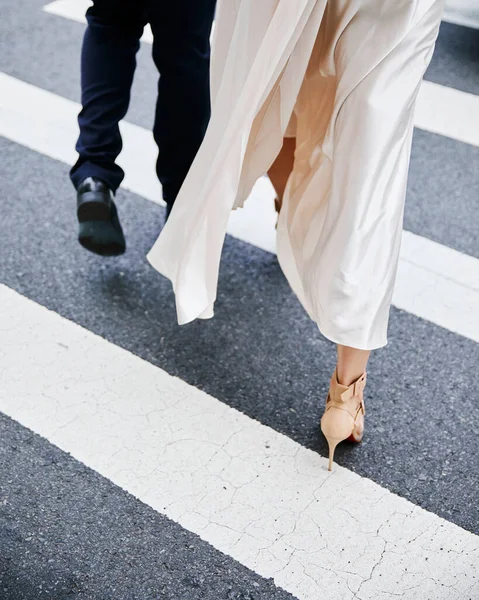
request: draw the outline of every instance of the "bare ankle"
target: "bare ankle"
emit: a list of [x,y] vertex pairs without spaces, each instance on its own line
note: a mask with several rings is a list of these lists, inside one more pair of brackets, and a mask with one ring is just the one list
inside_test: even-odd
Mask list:
[[338,358],[336,370],[338,381],[341,385],[349,386],[360,378],[366,370],[366,369],[370,353],[371,352],[343,346],[337,346]]

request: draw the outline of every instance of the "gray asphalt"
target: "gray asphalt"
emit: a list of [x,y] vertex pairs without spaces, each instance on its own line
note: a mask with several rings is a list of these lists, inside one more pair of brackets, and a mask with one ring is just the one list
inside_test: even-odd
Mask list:
[[[326,447],[317,427],[334,361],[334,347],[320,336],[291,293],[274,256],[229,237],[225,245],[215,320],[177,327],[173,299],[169,283],[152,270],[144,258],[162,226],[163,209],[131,193],[119,191],[119,207],[129,246],[126,256],[106,261],[83,252],[75,240],[74,198],[66,166],[0,138],[0,187],[2,214],[0,222],[0,282],[192,384],[325,456]],[[34,600],[46,598],[143,599],[236,598],[240,599],[285,598],[289,596],[219,553],[11,420],[0,418],[0,599]],[[472,424],[479,418],[477,372],[479,345],[399,310],[392,309],[389,346],[372,357],[368,389],[368,435],[361,447],[339,447],[337,461],[421,506],[475,533],[479,533],[479,441]],[[421,131],[415,132],[405,220],[406,229],[479,257],[477,217],[479,149]],[[68,98],[79,100],[78,59],[83,26],[40,12],[44,0],[2,0],[0,28],[0,70]],[[479,32],[443,24],[428,79],[479,95],[477,51]],[[129,120],[145,127],[151,126],[157,77],[149,57],[149,47],[142,47]]]
[[404,220],[404,227],[409,231],[421,235],[462,252],[479,258],[479,148],[437,135],[416,129],[414,135]]
[[448,23],[442,23],[439,36],[434,55],[426,75],[427,80],[473,94],[479,95],[479,30],[468,28]]

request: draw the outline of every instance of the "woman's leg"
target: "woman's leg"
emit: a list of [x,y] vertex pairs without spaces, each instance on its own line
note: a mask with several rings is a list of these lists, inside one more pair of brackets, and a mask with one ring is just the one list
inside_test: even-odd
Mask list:
[[337,378],[339,383],[345,386],[349,386],[360,378],[362,374],[366,372],[367,365],[371,352],[365,350],[361,350],[345,346],[337,345]]
[[289,177],[293,169],[294,161],[294,157],[296,146],[296,138],[284,138],[283,146],[275,161],[269,170],[268,175],[277,195],[276,204],[276,208],[278,212],[281,208],[284,194]]

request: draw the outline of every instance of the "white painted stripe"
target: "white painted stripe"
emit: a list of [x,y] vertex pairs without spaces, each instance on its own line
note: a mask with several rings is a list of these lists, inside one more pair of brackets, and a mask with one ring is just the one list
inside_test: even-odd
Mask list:
[[479,5],[476,0],[447,0],[443,20],[455,24],[479,29]]
[[[48,13],[56,15],[64,18],[82,23],[86,23],[85,15],[87,10],[93,3],[88,0],[56,0],[44,6],[43,10]],[[143,34],[142,41],[152,44],[153,40],[153,36],[149,25],[147,25]]]
[[393,304],[397,307],[452,331],[479,342],[479,260],[410,232],[403,231],[401,257],[393,299]]
[[479,538],[385,490],[378,485],[339,466],[329,475],[324,458],[122,349],[0,285],[0,363],[0,409],[152,507],[264,577],[273,577],[277,585],[305,600],[394,598],[449,600],[471,598],[479,594],[479,580],[473,578],[479,571]]
[[427,81],[423,81],[418,98],[415,118],[416,126],[424,130],[438,134],[479,147],[479,96],[468,93]]
[[[404,232],[398,279],[393,303],[400,308],[479,343],[479,260],[408,232]],[[77,159],[74,147],[77,135],[76,117],[79,110],[77,103],[0,73],[0,135],[52,158],[71,164]],[[126,171],[124,187],[154,202],[161,202],[161,189],[155,174],[156,149],[151,132],[124,121],[121,126],[124,140],[124,149],[118,161]],[[244,209],[233,213],[229,226],[229,234],[269,251],[275,252],[275,219],[272,188],[265,178],[258,182]]]

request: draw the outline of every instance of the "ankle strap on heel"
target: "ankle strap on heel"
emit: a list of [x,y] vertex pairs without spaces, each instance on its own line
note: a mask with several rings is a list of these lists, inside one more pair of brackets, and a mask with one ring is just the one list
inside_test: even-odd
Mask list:
[[363,397],[363,392],[366,386],[367,374],[365,373],[358,378],[355,382],[348,386],[344,386],[338,382],[337,373],[335,372],[332,377],[331,381],[330,392],[327,403],[327,407],[335,407],[350,412],[352,408],[351,406],[345,407],[353,397],[359,398],[360,402],[358,409],[354,408],[353,411],[360,410],[365,416],[365,407]]
[[349,386],[340,395],[341,400],[347,401],[354,396],[358,396],[364,391],[366,384],[367,375],[365,372],[358,380]]

